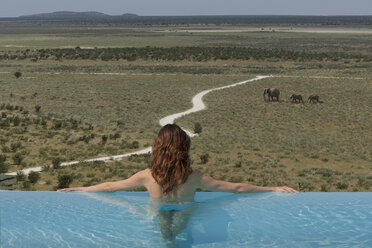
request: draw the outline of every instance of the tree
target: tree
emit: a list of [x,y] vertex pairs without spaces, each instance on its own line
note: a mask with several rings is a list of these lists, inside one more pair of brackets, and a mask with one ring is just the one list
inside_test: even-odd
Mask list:
[[198,134],[200,134],[202,131],[202,127],[200,123],[198,121],[196,124],[195,122],[194,128],[194,132]]
[[22,75],[22,73],[18,71],[14,73],[14,75],[16,78],[20,78]]
[[73,175],[69,175],[65,174],[67,175],[59,175],[58,178],[58,184],[57,188],[61,189],[62,188],[68,188],[71,183],[72,183],[73,179]]
[[30,183],[35,184],[40,178],[40,173],[32,171],[31,171],[29,175],[28,174],[28,178],[30,182]]

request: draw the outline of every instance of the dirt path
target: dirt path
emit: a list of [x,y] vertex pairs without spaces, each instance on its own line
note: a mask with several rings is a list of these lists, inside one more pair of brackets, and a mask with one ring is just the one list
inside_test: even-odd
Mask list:
[[[193,107],[185,111],[173,114],[160,119],[159,123],[161,127],[167,124],[172,124],[176,119],[189,114],[204,110],[206,107],[202,99],[205,95],[209,93],[214,91],[221,90],[245,84],[251,82],[261,80],[266,78],[285,77],[303,78],[326,79],[332,79],[336,78],[345,79],[351,79],[360,80],[365,78],[355,77],[340,77],[318,76],[308,76],[310,77],[302,76],[276,76],[272,75],[268,76],[257,76],[252,79],[236,83],[203,91],[195,95],[192,99]],[[128,157],[133,155],[137,155],[151,153],[151,147],[147,147],[147,148],[137,151],[129,153],[118,155],[96,158],[80,161],[74,161],[61,163],[61,166],[67,166],[84,162],[104,161],[113,160],[119,160],[125,157]],[[39,172],[41,171],[43,167],[35,167],[26,169],[22,170],[22,172],[27,175],[32,171]],[[183,129],[191,138],[197,135],[189,130]],[[16,175],[17,171],[4,174],[7,175]],[[113,73],[116,75],[121,75],[118,73]],[[99,74],[105,74],[104,72]],[[106,73],[111,75],[112,73]],[[51,165],[48,167],[52,167]]]
[[[165,125],[174,123],[174,120],[183,116],[196,112],[206,109],[206,107],[202,100],[203,96],[211,92],[237,86],[266,78],[273,76],[258,76],[254,78],[249,80],[236,83],[221,87],[219,87],[208,90],[203,91],[195,95],[192,99],[193,107],[188,110],[170,115],[163,118],[159,121],[160,127]],[[118,155],[96,158],[80,161],[74,161],[61,163],[61,166],[68,166],[79,163],[84,162],[104,161],[113,160],[119,160],[125,157],[130,157],[128,156],[135,155],[146,154],[151,152],[151,147],[147,147],[147,148],[137,151],[129,153]],[[25,169],[21,171],[27,176],[31,171],[38,172],[42,171],[43,167],[34,167],[32,168]],[[197,135],[188,130],[184,129],[191,138]],[[17,175],[17,171],[4,174],[7,175]],[[52,164],[48,167],[52,168]]]

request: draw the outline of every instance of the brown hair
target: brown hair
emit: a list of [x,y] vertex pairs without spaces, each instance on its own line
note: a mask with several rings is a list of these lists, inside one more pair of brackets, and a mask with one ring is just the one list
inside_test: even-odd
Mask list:
[[167,124],[160,130],[156,138],[154,139],[152,147],[152,165],[151,172],[154,179],[162,188],[164,194],[167,194],[180,185],[184,183],[192,172],[189,155],[190,143],[191,142],[189,136],[178,126],[174,124]]

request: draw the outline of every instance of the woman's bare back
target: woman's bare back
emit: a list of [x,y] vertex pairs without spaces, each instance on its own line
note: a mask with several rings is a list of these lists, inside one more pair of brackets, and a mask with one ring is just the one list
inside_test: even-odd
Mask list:
[[145,176],[144,184],[150,195],[150,197],[155,198],[167,198],[171,200],[172,199],[193,199],[195,191],[197,190],[198,180],[198,175],[199,173],[194,171],[189,175],[185,183],[178,185],[178,187],[174,189],[168,194],[164,194],[161,186],[156,182],[151,173],[151,169],[147,169],[142,171],[144,178]]

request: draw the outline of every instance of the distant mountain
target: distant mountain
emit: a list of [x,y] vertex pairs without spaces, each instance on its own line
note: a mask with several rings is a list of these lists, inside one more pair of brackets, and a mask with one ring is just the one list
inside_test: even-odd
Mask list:
[[126,13],[121,16],[123,17],[139,17],[139,15],[131,13]]
[[97,18],[101,18],[110,17],[110,15],[104,14],[105,13],[91,11],[87,12],[83,12],[63,11],[57,11],[59,12],[45,13],[37,14],[20,16],[19,18],[24,19],[76,19]]

